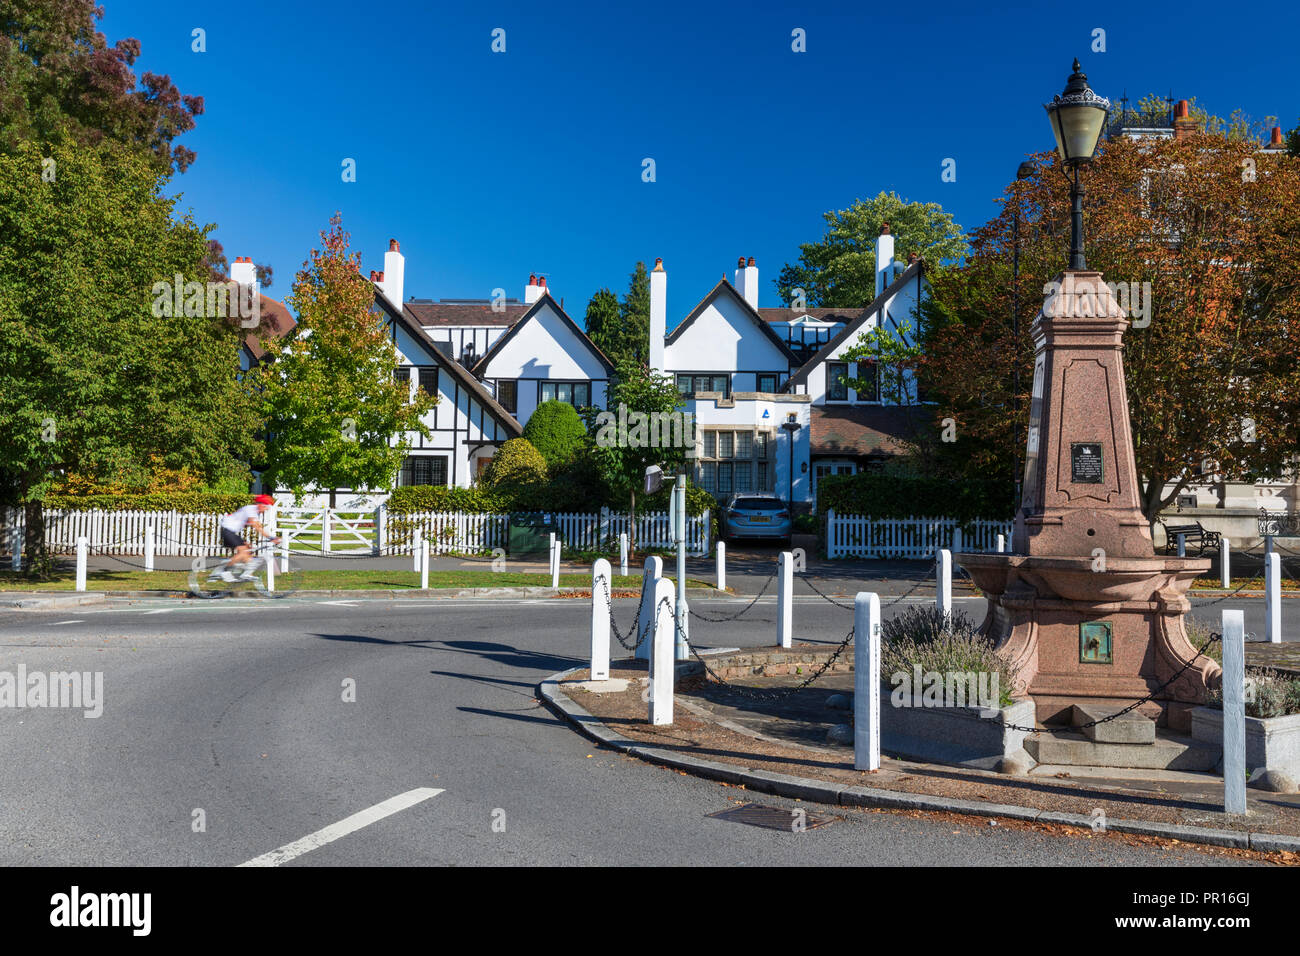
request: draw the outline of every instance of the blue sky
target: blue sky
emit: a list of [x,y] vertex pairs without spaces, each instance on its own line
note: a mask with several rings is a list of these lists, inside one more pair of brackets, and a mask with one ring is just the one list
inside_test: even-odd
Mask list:
[[[621,295],[636,261],[666,260],[670,327],[743,255],[756,257],[762,282],[760,305],[779,305],[771,279],[823,230],[822,213],[889,189],[910,200],[938,202],[969,230],[987,220],[1024,154],[1052,146],[1042,104],[1062,89],[1075,55],[1102,96],[1170,91],[1225,116],[1236,106],[1292,129],[1300,115],[1291,38],[1300,35],[1300,6],[1254,2],[1228,11],[1202,0],[1174,3],[693,3],[583,4],[275,2],[213,5],[171,0],[103,0],[107,38],[138,37],[144,49],[135,69],[169,74],[183,93],[204,96],[206,113],[181,141],[199,154],[195,165],[171,184],[200,222],[214,222],[228,257],[249,256],[276,269],[271,295],[282,300],[332,211],[339,210],[367,269],[380,269],[388,238],[399,238],[408,261],[404,294],[425,298],[488,297],[497,286],[520,298],[529,272],[541,272],[580,324],[590,295],[605,285]],[[356,159],[357,182],[342,182],[343,158]],[[956,159],[957,182],[940,181],[944,159]],[[506,53],[491,52],[493,29],[505,29]],[[194,28],[206,30],[206,53],[192,52]],[[656,182],[642,182],[642,160],[655,159]],[[790,49],[795,28],[806,31],[806,53]],[[1096,28],[1105,30],[1106,52],[1090,52]]]

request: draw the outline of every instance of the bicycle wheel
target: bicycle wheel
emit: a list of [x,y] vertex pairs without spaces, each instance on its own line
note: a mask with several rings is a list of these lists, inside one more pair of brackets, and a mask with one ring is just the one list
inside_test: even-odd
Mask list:
[[[255,572],[254,585],[262,596],[275,599],[279,599],[290,596],[298,590],[300,585],[301,571],[293,557],[286,558],[279,556],[270,556]],[[274,561],[273,579],[269,576],[268,563]]]
[[210,568],[206,566],[206,558],[195,558],[192,563],[188,581],[189,589],[194,596],[207,599],[226,597],[232,590],[232,584],[221,579],[220,574],[228,569],[229,559],[222,560]]

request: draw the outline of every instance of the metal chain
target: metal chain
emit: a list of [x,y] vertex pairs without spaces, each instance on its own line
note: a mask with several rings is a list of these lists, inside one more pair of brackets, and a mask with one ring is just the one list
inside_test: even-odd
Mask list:
[[1213,607],[1236,596],[1248,588],[1256,581],[1262,580],[1263,575],[1261,574],[1248,580],[1238,587],[1236,590],[1200,605],[1201,608]]
[[899,603],[910,596],[926,582],[929,576],[937,567],[937,558],[923,577],[919,579],[913,586],[901,595],[890,601],[882,603],[881,608],[890,607]]
[[637,639],[630,644],[624,637],[613,612],[612,594],[609,580],[602,574],[596,579],[603,585],[607,607],[609,612],[609,621],[612,632],[622,647],[626,650],[635,652],[645,632],[638,634],[637,630],[639,626],[646,590],[643,585],[634,624],[628,630],[629,636],[636,635]]
[[812,582],[812,579],[808,577],[801,577],[811,589],[816,594],[829,603],[843,609],[854,610],[854,605],[846,604],[837,601],[817,588]]
[[720,615],[716,616],[704,614],[688,608],[690,615],[707,622],[714,623],[727,622],[736,620],[752,609],[778,575],[773,573],[754,597],[742,610],[734,615]]

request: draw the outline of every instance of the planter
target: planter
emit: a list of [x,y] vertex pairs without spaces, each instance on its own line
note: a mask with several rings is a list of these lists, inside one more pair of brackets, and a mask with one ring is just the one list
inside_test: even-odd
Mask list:
[[1032,700],[1018,700],[1000,709],[973,707],[920,707],[920,697],[915,697],[916,707],[894,707],[891,702],[891,687],[881,685],[881,750],[887,753],[921,760],[962,764],[981,769],[998,769],[1002,761],[1007,758],[1032,762],[1022,747],[1027,732],[1010,729],[1006,724],[1034,726],[1035,706]]
[[[1293,785],[1300,780],[1300,714],[1265,719],[1246,716],[1246,766],[1254,781],[1267,772],[1274,781],[1279,775],[1289,778]],[[1199,706],[1191,712],[1193,739],[1222,748],[1223,736],[1223,715],[1220,709]]]

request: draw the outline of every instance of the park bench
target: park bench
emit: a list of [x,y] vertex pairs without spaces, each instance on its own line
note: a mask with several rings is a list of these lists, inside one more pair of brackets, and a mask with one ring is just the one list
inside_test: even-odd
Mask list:
[[1184,536],[1188,554],[1194,546],[1197,550],[1197,556],[1204,556],[1207,552],[1212,552],[1219,547],[1221,535],[1217,532],[1207,530],[1198,522],[1181,525],[1165,524],[1167,553],[1176,553],[1179,535]]

